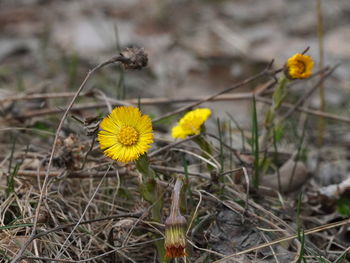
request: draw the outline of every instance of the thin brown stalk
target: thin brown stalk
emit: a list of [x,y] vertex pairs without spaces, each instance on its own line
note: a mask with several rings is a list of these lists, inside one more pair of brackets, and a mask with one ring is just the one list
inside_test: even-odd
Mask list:
[[[300,106],[296,106],[290,103],[284,102],[280,107],[288,108],[292,109],[291,113],[295,111],[302,112],[319,117],[347,123],[350,123],[350,118],[332,114],[330,113],[304,107]],[[187,99],[178,99],[156,98],[148,98],[142,99],[142,104],[145,105],[170,104],[179,103],[185,103],[197,101],[204,99],[201,97],[194,97]],[[253,95],[254,94],[250,92],[245,93],[226,94],[217,97],[211,100],[213,101],[222,101],[245,100],[251,100]],[[60,113],[63,111],[60,109],[56,109],[50,108],[48,109],[30,111],[17,117],[21,119],[40,116]],[[77,111],[90,109],[103,108],[107,107],[105,103],[89,103],[85,104],[80,104],[72,107],[71,111],[77,110]],[[268,98],[260,96],[256,96],[256,100],[263,103],[272,104],[272,100]],[[137,103],[136,98],[131,100],[126,100],[127,103],[133,104]],[[2,130],[25,129],[27,128],[13,127],[13,128],[0,129]],[[111,102],[111,106],[124,105],[121,103],[115,103]],[[33,129],[34,132],[38,130]]]
[[223,94],[230,92],[248,84],[262,77],[267,75],[274,76],[279,72],[283,70],[284,69],[279,69],[272,72],[271,71],[272,61],[265,70],[261,71],[261,72],[234,85],[233,86],[216,93],[212,95],[206,97],[201,100],[197,101],[193,103],[182,107],[176,110],[154,119],[153,118],[153,122],[156,122],[163,119],[171,116],[185,111],[204,103],[210,101]]

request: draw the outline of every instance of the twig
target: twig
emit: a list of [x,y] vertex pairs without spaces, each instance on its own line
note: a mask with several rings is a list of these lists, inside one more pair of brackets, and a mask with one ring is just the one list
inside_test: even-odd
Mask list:
[[166,171],[178,173],[186,174],[200,177],[201,178],[209,180],[210,178],[210,176],[207,176],[202,173],[198,173],[186,171],[183,169],[177,169],[172,167],[168,167],[156,165],[150,165],[153,169],[162,171]]
[[[235,149],[223,142],[221,142],[223,146],[230,150],[231,151],[232,151],[235,156],[238,161],[239,159],[240,164],[245,164],[245,162],[240,158],[239,153],[240,153],[239,151]],[[213,134],[209,133],[204,133],[207,135],[219,141],[220,141],[220,138],[217,136]]]
[[[276,262],[276,263],[280,263],[277,257],[276,253],[273,248],[274,247],[270,246],[270,249],[273,256]],[[260,233],[265,241],[266,242],[268,242],[269,241],[265,234],[264,233]]]
[[188,226],[186,233],[187,236],[192,226],[194,220],[196,219],[199,208],[202,202],[202,195],[200,191],[196,190],[196,192],[197,192],[199,196],[199,200],[194,212],[189,225]]
[[108,109],[109,114],[111,111],[112,113],[112,107],[110,102],[107,97],[105,93],[98,89],[95,90],[99,93],[100,93],[100,94],[104,101]]
[[[183,103],[196,102],[205,98],[203,97],[196,97],[192,98],[179,99],[159,98],[142,98],[141,101],[142,105],[157,105],[168,104]],[[41,116],[62,113],[63,111],[58,108],[48,108],[42,109],[37,110],[29,111],[21,115],[15,116],[16,118],[21,119]],[[228,94],[220,96],[212,100],[215,101],[235,100],[246,99],[251,98],[252,93],[237,93],[233,94]],[[85,103],[83,104],[79,104],[72,107],[71,111],[78,111],[91,109],[102,108],[106,107],[106,103]],[[107,101],[110,102],[111,106],[130,105],[137,105],[141,99],[118,100],[107,98]],[[9,120],[13,118],[13,116],[6,118]]]
[[[334,120],[342,122],[350,123],[350,118],[344,117],[321,111],[307,108],[300,106],[296,107],[292,104],[284,102],[280,107],[289,108],[296,108],[292,110],[307,113],[316,116]],[[142,104],[145,105],[172,104],[177,103],[185,103],[197,101],[204,99],[201,97],[193,97],[195,98],[183,99],[152,98],[142,98]],[[226,94],[217,97],[211,100],[213,101],[221,101],[244,100],[251,100],[254,93],[248,92],[244,93]],[[24,114],[16,117],[22,119],[60,113],[63,111],[60,109],[56,109],[50,108],[48,109],[30,111]],[[100,108],[105,108],[107,104],[103,103],[88,103],[86,104],[80,104],[72,107],[72,111],[77,111]],[[112,106],[124,105],[137,104],[137,99],[133,99],[127,100],[117,102],[111,102]],[[256,101],[263,102],[268,104],[272,104],[272,100],[261,96],[256,96]],[[13,127],[15,128],[10,128],[0,129],[0,131],[13,130],[13,129],[24,130],[28,128]],[[38,130],[32,129],[34,131]]]
[[203,248],[199,247],[194,243],[191,240],[187,239],[187,241],[190,245],[199,250],[202,251],[208,252],[208,253],[223,257],[225,255],[223,254],[213,250]]
[[149,157],[154,157],[154,156],[159,154],[167,150],[179,145],[188,141],[190,141],[201,135],[197,134],[199,135],[194,135],[187,138],[170,144],[163,147],[148,154]]
[[[12,102],[24,100],[30,100],[43,99],[47,99],[66,98],[72,97],[76,94],[73,92],[60,92],[58,93],[50,93],[40,94],[42,93],[37,94],[23,95],[9,97],[0,99],[0,104],[7,102]],[[90,92],[85,92],[87,93],[82,93],[78,96],[89,96],[93,94]]]
[[204,162],[212,166],[217,170],[221,169],[220,168],[220,163],[211,155],[207,152],[203,150],[201,151],[207,155],[208,159],[207,158],[193,152],[183,149],[178,148],[174,148],[171,150],[176,151],[186,153],[189,155],[191,155]]
[[[56,93],[48,93],[42,94],[42,93],[27,95],[23,95],[4,98],[0,98],[0,104],[7,102],[12,102],[24,100],[48,99],[67,98],[75,97],[75,92],[60,92]],[[93,89],[87,92],[83,92],[79,94],[79,97],[90,97],[92,96],[107,101],[113,105],[124,104],[137,104],[139,99],[135,99],[117,100],[117,99],[100,96],[96,96],[95,93],[96,89]],[[160,104],[169,103],[169,101],[173,101],[172,103],[188,102],[192,102],[200,100],[199,98],[195,99],[187,98],[189,99],[180,99],[158,98],[141,98],[142,104],[146,105],[151,104]],[[265,90],[269,88],[275,81],[270,81],[258,86],[254,92],[260,93]],[[234,95],[240,95],[239,93]],[[202,99],[205,97],[201,98]]]
[[[73,171],[68,173],[67,176],[69,178],[98,178],[103,177],[104,174],[106,174],[106,177],[115,177],[115,171],[110,171],[107,173],[103,171],[96,171],[93,170],[89,171]],[[32,170],[19,170],[17,174],[19,176],[31,177],[35,177],[39,176],[40,177],[44,177],[47,173],[44,171],[37,172]],[[63,173],[60,171],[53,171],[49,173],[49,177],[57,177],[61,175]],[[125,169],[118,171],[120,174],[124,175],[130,173]]]
[[271,62],[266,69],[255,75],[249,78],[248,78],[241,82],[236,84],[233,86],[221,91],[207,97],[203,99],[193,103],[189,105],[184,106],[172,112],[166,114],[157,118],[153,119],[153,123],[163,119],[176,114],[183,112],[201,104],[205,102],[210,101],[222,94],[227,93],[246,85],[265,75],[274,75],[283,70],[284,69],[279,69],[272,72],[271,71],[271,67],[273,62]]

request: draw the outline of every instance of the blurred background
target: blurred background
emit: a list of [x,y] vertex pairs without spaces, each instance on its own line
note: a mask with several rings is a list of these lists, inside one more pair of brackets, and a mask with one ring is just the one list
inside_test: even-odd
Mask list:
[[[12,96],[18,92],[59,92],[77,89],[87,71],[100,62],[118,53],[120,49],[129,46],[144,47],[149,55],[149,66],[145,71],[123,73],[117,65],[102,71],[88,83],[87,89],[98,88],[112,98],[126,98],[149,97],[185,98],[203,96],[228,87],[264,69],[271,59],[275,59],[274,68],[281,68],[287,58],[310,47],[309,54],[315,59],[317,71],[319,58],[318,49],[316,1],[294,0],[225,0],[102,0],[96,1],[0,0],[0,97]],[[350,1],[346,0],[323,1],[325,65],[341,64],[331,78],[327,80],[325,87],[327,107],[343,105],[342,112],[349,115],[350,45]],[[249,102],[241,101],[215,103],[211,106],[221,113],[227,111],[235,114],[237,120],[243,125],[250,123]],[[19,116],[31,107],[47,107],[48,105],[34,103],[36,105],[23,105],[13,111]],[[293,87],[293,92],[302,93],[309,82]],[[310,106],[318,107],[319,103],[318,96],[314,96]],[[257,87],[255,83],[240,90],[244,91]]]

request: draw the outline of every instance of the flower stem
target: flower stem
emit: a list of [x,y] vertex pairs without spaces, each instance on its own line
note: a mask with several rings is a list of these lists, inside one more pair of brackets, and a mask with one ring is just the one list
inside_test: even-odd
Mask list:
[[178,176],[173,190],[172,201],[170,212],[170,216],[178,216],[180,213],[180,207],[179,209],[180,203],[180,194],[183,183],[182,178],[179,176]]
[[268,139],[272,137],[275,132],[272,131],[277,127],[281,127],[281,123],[276,123],[278,124],[274,125],[277,111],[279,110],[287,95],[287,88],[288,80],[289,79],[284,76],[279,80],[279,84],[278,85],[275,89],[272,96],[273,102],[270,108],[267,112],[265,116],[265,129],[262,136],[260,140],[261,144],[261,149],[264,150],[266,149],[268,141]]

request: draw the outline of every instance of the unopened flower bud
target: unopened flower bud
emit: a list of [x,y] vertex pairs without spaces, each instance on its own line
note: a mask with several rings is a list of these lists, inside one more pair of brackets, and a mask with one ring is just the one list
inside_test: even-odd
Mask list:
[[175,258],[187,256],[186,249],[186,235],[185,231],[186,223],[186,219],[181,215],[179,205],[181,188],[182,186],[182,178],[178,177],[175,184],[173,191],[171,208],[169,217],[165,220],[165,238],[166,258]]
[[314,63],[311,57],[307,55],[297,53],[293,56],[289,58],[285,66],[284,71],[287,78],[292,79],[304,79],[309,77],[312,75],[312,71],[314,64]]
[[170,216],[166,219],[165,226],[165,239],[166,257],[169,258],[174,258],[187,256],[186,249],[186,237],[185,233],[186,219],[181,215],[177,215],[179,216]]

